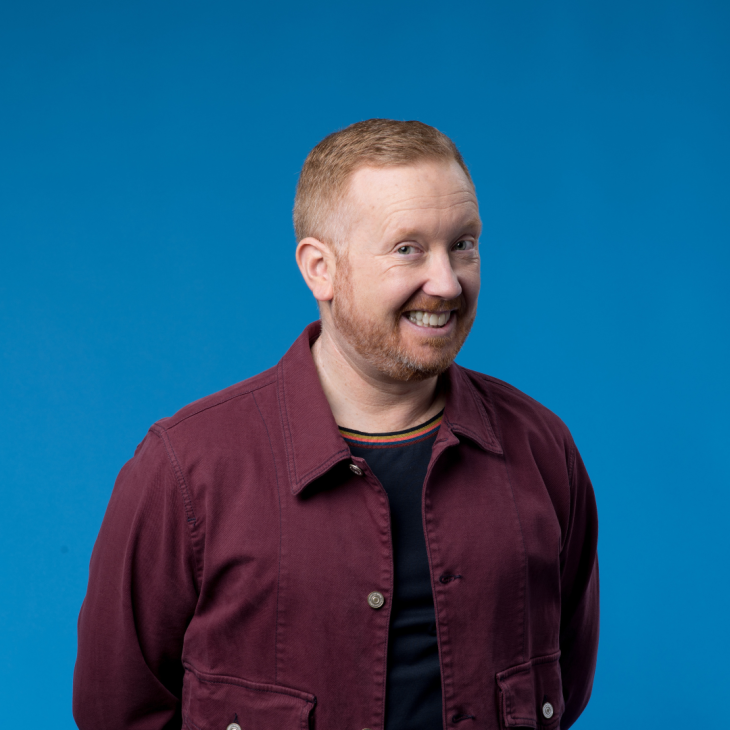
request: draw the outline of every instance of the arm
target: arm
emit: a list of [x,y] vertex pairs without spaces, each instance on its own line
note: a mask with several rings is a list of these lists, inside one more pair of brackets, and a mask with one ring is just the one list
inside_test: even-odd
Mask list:
[[116,482],[91,558],[88,589],[78,621],[78,652],[74,675],[73,712],[79,729],[159,730],[181,726],[180,706],[183,672],[181,657],[185,632],[196,606],[195,563],[188,520],[180,486],[173,471],[162,437],[154,429],[149,432],[132,459],[124,466]]
[[597,552],[598,521],[593,489],[580,455],[573,444],[573,463],[571,471],[571,514],[566,539],[561,550],[561,586],[562,604],[560,641],[562,678],[565,709],[561,723],[561,730],[567,730],[577,719],[587,704],[592,688],[597,656],[599,625],[599,586]]

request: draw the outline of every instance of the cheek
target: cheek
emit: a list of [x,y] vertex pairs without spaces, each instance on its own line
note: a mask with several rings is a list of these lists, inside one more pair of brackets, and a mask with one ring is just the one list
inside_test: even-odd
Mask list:
[[428,280],[424,273],[418,269],[404,266],[400,271],[389,272],[390,277],[386,287],[384,287],[383,301],[387,296],[387,300],[390,306],[399,309],[417,297]]
[[418,289],[410,285],[406,281],[390,279],[385,281],[376,278],[363,288],[361,301],[366,302],[371,310],[389,314],[400,310]]
[[459,278],[463,291],[468,303],[471,305],[475,305],[480,291],[480,274],[478,265],[472,270],[464,272]]

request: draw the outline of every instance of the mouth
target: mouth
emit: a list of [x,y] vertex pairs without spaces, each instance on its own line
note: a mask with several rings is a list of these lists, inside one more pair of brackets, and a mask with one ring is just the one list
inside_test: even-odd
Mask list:
[[446,327],[452,321],[455,310],[443,312],[428,312],[416,310],[405,312],[403,316],[418,327],[434,329],[440,329]]

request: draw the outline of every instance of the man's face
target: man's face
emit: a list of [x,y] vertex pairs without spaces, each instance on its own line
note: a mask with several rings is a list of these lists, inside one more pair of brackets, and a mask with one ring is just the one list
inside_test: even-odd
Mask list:
[[480,265],[478,242],[481,227],[475,191],[457,162],[425,161],[414,165],[386,168],[363,167],[353,173],[347,197],[348,230],[338,253],[331,312],[335,330],[332,334],[362,369],[399,381],[420,380],[440,374],[452,363],[467,336],[475,317],[480,283]]

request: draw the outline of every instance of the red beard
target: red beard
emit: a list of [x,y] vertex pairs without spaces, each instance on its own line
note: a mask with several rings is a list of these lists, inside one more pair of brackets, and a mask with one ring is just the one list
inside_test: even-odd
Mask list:
[[[421,295],[416,295],[404,305],[391,322],[385,321],[372,321],[359,314],[363,310],[353,305],[351,295],[353,290],[348,257],[340,255],[337,259],[337,271],[334,283],[334,294],[331,311],[337,329],[358,354],[381,373],[397,381],[415,381],[424,380],[441,374],[451,365],[466,339],[472,326],[476,313],[474,309],[469,313],[464,295],[450,301]],[[457,317],[455,332],[452,337],[430,337],[424,334],[420,340],[419,352],[412,352],[402,340],[401,323],[402,315],[409,311],[442,312],[453,309],[452,315]]]

